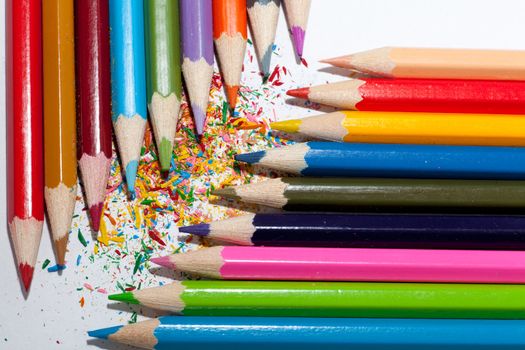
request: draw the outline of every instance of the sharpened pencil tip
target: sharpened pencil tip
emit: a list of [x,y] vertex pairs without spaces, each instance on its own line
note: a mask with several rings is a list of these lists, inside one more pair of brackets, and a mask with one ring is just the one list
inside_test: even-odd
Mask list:
[[127,164],[126,169],[126,180],[128,191],[130,195],[130,196],[133,200],[135,193],[135,187],[136,175],[138,167],[138,161],[136,160],[132,160]]
[[305,30],[298,26],[293,26],[291,29],[292,39],[296,52],[299,58],[302,58],[303,54],[304,43],[305,37]]
[[237,99],[239,87],[238,85],[232,86],[225,85],[225,89],[229,106],[232,111],[234,110],[237,102]]
[[89,207],[89,213],[91,221],[91,224],[93,231],[98,232],[100,228],[100,224],[103,208],[103,203],[101,202],[93,205]]
[[271,123],[270,126],[272,129],[289,133],[296,133],[298,132],[302,122],[303,121],[296,119],[292,120],[290,120],[275,122]]
[[25,263],[19,265],[20,274],[23,285],[26,292],[28,292],[30,288],[33,277],[34,269],[35,268]]
[[113,327],[106,328],[90,331],[88,331],[88,335],[91,337],[101,339],[108,339],[109,336],[117,332],[123,326],[115,326]]
[[235,191],[234,187],[225,187],[227,188],[217,189],[212,191],[211,193],[212,195],[219,196],[232,199],[240,199],[237,195],[236,191]]
[[180,227],[179,228],[179,232],[197,235],[200,236],[206,236],[209,234],[210,230],[210,225],[208,224],[198,224],[196,225]]
[[130,304],[139,304],[139,302],[134,296],[132,292],[127,292],[123,293],[110,295],[108,297],[109,300],[116,301],[124,302]]
[[300,88],[296,89],[288,90],[286,94],[289,96],[290,96],[303,99],[308,99],[308,97],[310,89],[309,87],[303,87],[305,88]]
[[244,162],[250,164],[255,164],[259,162],[266,154],[266,152],[264,151],[257,151],[259,152],[255,152],[242,154],[235,155],[234,158],[237,161]]
[[173,263],[171,261],[170,256],[162,256],[164,257],[151,258],[150,261],[160,266],[169,268],[173,268],[175,267]]
[[171,141],[163,137],[161,141],[158,145],[158,151],[159,159],[161,167],[161,171],[167,171],[169,172],[171,164],[173,146]]
[[331,65],[337,67],[346,67],[348,64],[348,58],[342,57],[334,57],[336,58],[331,58],[320,60],[319,62]]

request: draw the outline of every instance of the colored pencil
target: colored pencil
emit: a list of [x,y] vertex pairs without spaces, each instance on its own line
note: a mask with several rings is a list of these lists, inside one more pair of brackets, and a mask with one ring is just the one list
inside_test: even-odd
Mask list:
[[519,181],[406,179],[354,178],[278,178],[261,182],[214,190],[211,194],[250,203],[289,210],[328,211],[374,211],[381,210],[411,212],[452,213],[462,212],[469,213],[525,213],[525,182]]
[[307,25],[311,3],[311,0],[284,0],[284,7],[289,29],[292,37],[292,41],[296,52],[301,59],[303,55],[304,41]]
[[235,109],[242,71],[243,62],[246,48],[247,38],[247,17],[246,0],[213,0],[213,33],[216,51],[221,71],[227,98],[231,111]]
[[272,57],[274,41],[279,17],[280,0],[247,0],[247,5],[248,15],[250,22],[250,27],[256,51],[264,78],[265,81],[270,73],[271,55]]
[[329,282],[239,281],[221,281],[187,280],[158,287],[133,291],[109,296],[109,299],[133,304],[137,304],[186,316],[275,316],[320,317],[424,318],[462,318],[525,319],[525,285],[501,284],[464,284]]
[[348,349],[363,350],[367,349],[452,350],[474,349],[511,350],[522,348],[525,344],[525,322],[518,320],[465,320],[409,319],[302,318],[240,317],[189,317],[163,316],[159,318],[136,323],[96,330],[88,332],[89,336],[140,347],[146,349],[174,349],[179,348],[229,350],[236,348],[249,348],[254,350],[277,349],[300,350],[316,350],[323,347],[330,349]]
[[39,247],[44,219],[44,176],[42,143],[43,145],[42,86],[42,3],[37,0],[7,0],[6,5],[6,62],[7,138],[7,217],[12,244],[22,284],[27,292],[30,288]]
[[181,254],[176,254],[150,259],[156,264],[172,269],[208,278],[230,280],[277,280],[322,281],[418,282],[467,283],[525,284],[525,251],[469,250],[385,249],[343,248],[258,247],[215,246]]
[[[157,146],[160,164],[162,171],[169,171],[172,157],[173,141],[175,136],[181,100],[182,85],[180,47],[179,9],[177,0],[146,0],[144,5],[146,49],[147,87],[148,106]],[[137,31],[136,35],[140,35]]]
[[425,78],[495,80],[525,80],[525,51],[495,50],[462,49],[385,47],[377,49],[329,59],[320,61],[339,67],[355,70],[369,74],[393,78]]
[[65,257],[67,249],[68,235],[76,202],[77,167],[76,152],[75,71],[74,44],[74,0],[48,0],[43,3],[43,51],[44,85],[43,93],[44,99],[44,132],[45,200],[56,254],[57,264],[65,266]]
[[271,123],[272,129],[292,133],[297,133],[314,138],[342,142],[432,144],[455,145],[504,146],[525,146],[525,118],[513,115],[436,113],[398,112],[372,112],[339,111],[331,113],[298,119],[280,121]]
[[465,113],[508,114],[525,114],[525,81],[502,81],[423,79],[379,79],[355,79],[312,87],[289,90],[287,94],[294,97],[306,99],[318,103],[344,109],[367,111],[427,112]]
[[112,117],[119,150],[122,168],[125,174],[128,191],[131,197],[134,197],[136,174],[139,162],[146,124],[147,113],[145,60],[144,43],[144,5],[142,0],[110,0],[109,4],[111,43],[111,58],[112,96]]
[[109,9],[108,0],[96,0],[92,1],[75,1],[76,63],[77,103],[79,142],[78,162],[93,230],[98,232],[103,210],[107,184],[110,172],[112,153],[111,106],[110,44],[109,39]]
[[452,215],[370,214],[302,213],[286,213],[284,214],[249,214],[218,221],[179,228],[179,232],[188,233],[209,238],[213,240],[246,246],[330,247],[393,248],[460,249],[521,250],[525,250],[525,217],[521,216]]
[[236,155],[234,159],[244,162],[304,176],[363,177],[442,178],[474,179],[510,179],[521,180],[525,179],[525,148],[521,147],[459,146],[384,144],[320,142],[307,142],[251,153]]
[[197,135],[202,135],[206,124],[206,116],[211,82],[213,75],[214,56],[213,47],[213,30],[212,7],[212,0],[180,0],[181,10],[182,56],[183,54],[182,69],[187,88],[196,129]]

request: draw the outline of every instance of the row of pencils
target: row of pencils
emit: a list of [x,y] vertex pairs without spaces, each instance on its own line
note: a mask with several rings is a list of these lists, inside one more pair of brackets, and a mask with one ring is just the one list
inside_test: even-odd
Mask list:
[[197,349],[248,346],[258,349],[268,348],[318,349],[321,345],[336,349],[513,349],[525,346],[525,215],[525,203],[525,118],[524,82],[525,52],[389,48],[327,61],[379,77],[292,91],[293,95],[336,106],[366,111],[343,111],[297,120],[274,122],[272,128],[332,141],[299,143],[265,151],[237,155],[236,160],[297,175],[215,190],[214,195],[286,210],[285,212],[250,214],[215,222],[179,228],[181,232],[205,237],[222,245],[151,259],[155,264],[207,279],[179,281],[158,287],[111,295],[109,299],[169,312],[186,317],[163,317],[134,324],[91,331],[91,336],[150,349],[162,349],[181,344]]
[[[248,16],[263,74],[268,74],[281,1],[240,0],[7,0],[8,179],[8,220],[13,244],[23,286],[27,290],[31,283],[44,220],[44,196],[55,247],[58,267],[64,268],[69,230],[76,201],[77,164],[81,172],[92,229],[98,231],[102,214],[112,155],[112,129],[116,136],[121,163],[128,190],[132,197],[149,110],[162,171],[169,173],[183,87],[181,82],[184,77],[198,136],[204,132],[210,87],[213,73],[215,47],[230,107],[235,108],[246,46]],[[285,0],[284,5],[297,53],[301,56],[310,0]]]

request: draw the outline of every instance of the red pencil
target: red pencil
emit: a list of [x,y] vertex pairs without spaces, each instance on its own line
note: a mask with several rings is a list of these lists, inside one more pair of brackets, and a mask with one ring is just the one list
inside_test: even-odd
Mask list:
[[308,99],[315,102],[340,108],[365,111],[379,111],[442,112],[500,114],[525,114],[525,81],[452,80],[416,79],[355,79],[341,82],[306,88],[302,88],[288,91],[287,94],[294,97]]
[[8,0],[6,5],[6,36],[7,50],[6,65],[7,77],[6,81],[7,101],[7,157],[8,220],[14,251],[24,289],[29,290],[38,253],[44,218],[43,182],[44,176],[43,168],[42,89],[42,44],[41,20],[42,4],[40,0]]
[[77,80],[77,107],[79,131],[79,164],[93,229],[98,232],[104,203],[112,153],[111,138],[111,93],[110,64],[108,0],[75,1],[76,60]]

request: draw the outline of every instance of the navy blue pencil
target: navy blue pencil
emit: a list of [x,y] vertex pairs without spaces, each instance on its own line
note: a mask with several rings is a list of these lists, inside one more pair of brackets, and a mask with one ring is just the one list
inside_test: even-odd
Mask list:
[[322,142],[308,142],[264,151],[237,155],[236,160],[304,176],[331,177],[369,177],[410,178],[477,179],[509,179],[520,180],[525,179],[525,147],[461,146],[419,145],[395,144],[373,144]]
[[133,324],[102,329],[89,332],[90,336],[147,349],[165,350],[170,349],[215,350],[248,349],[255,350],[280,349],[293,350],[317,350],[321,348],[343,350],[375,350],[392,349],[415,350],[516,350],[525,348],[525,321],[515,320],[468,320],[422,319],[311,318],[235,317],[176,317],[162,317]]
[[250,246],[311,247],[399,248],[430,249],[516,250],[525,250],[525,216],[438,215],[414,214],[348,214],[326,213],[285,213],[283,214],[249,214],[211,223],[178,228],[180,232],[188,233],[207,237],[217,241]]

